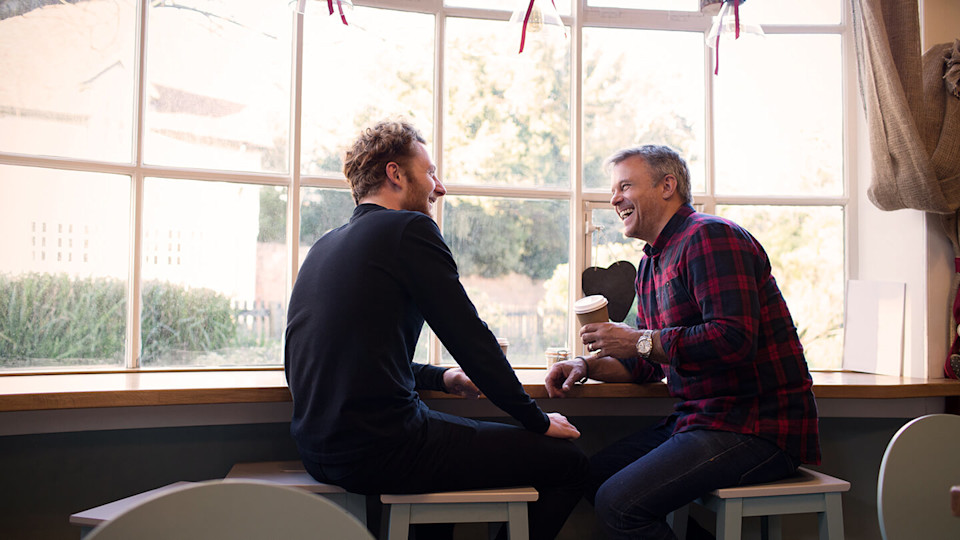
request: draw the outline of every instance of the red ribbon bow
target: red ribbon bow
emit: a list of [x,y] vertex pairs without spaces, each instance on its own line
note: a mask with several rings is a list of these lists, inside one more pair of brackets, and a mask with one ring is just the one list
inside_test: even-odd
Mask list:
[[[735,26],[735,39],[739,39],[740,33],[739,4],[742,0],[723,0],[726,1],[732,1],[734,6]],[[722,22],[722,15],[716,38],[715,55],[716,53],[715,62],[715,75],[718,75],[719,67],[719,53],[720,39],[723,27]]]
[[[341,19],[344,25],[348,25],[347,21],[345,17],[342,5],[340,0],[336,0],[336,1]],[[327,0],[328,2],[329,14],[331,15],[334,13],[333,0]]]
[[[524,49],[525,39],[527,30],[527,26],[536,0],[530,0],[529,4],[527,8],[522,27],[522,32],[519,53],[522,53]],[[555,0],[550,0],[553,5],[554,9],[556,9]]]

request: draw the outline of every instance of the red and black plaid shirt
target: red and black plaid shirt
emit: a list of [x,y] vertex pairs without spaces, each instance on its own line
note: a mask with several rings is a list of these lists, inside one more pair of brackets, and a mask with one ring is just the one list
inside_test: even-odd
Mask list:
[[773,442],[802,463],[820,463],[817,405],[811,389],[812,383],[795,325],[775,280],[767,256],[761,245],[742,227],[721,218],[696,212],[688,205],[679,209],[653,244],[645,246],[637,277],[638,307],[637,327],[661,330],[660,339],[670,364],[662,365],[630,359],[622,360],[639,383],[657,381],[666,376],[670,394],[682,400],[676,405],[677,421],[675,431],[713,429],[758,435]]

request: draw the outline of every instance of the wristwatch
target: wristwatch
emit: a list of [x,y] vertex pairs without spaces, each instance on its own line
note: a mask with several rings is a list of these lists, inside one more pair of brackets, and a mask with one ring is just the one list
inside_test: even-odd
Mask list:
[[651,353],[653,348],[653,341],[652,339],[653,331],[648,329],[643,329],[641,335],[636,344],[636,349],[640,358],[645,359],[649,359]]

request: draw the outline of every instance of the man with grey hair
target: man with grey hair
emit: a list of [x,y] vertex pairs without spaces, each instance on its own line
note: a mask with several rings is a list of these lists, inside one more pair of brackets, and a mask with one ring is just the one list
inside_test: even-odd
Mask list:
[[583,325],[579,335],[591,354],[552,366],[545,383],[550,397],[563,397],[575,382],[586,377],[601,381],[647,383],[665,379],[671,395],[679,399],[674,413],[660,422],[627,437],[592,456],[586,496],[594,504],[601,524],[611,539],[674,539],[665,516],[713,489],[779,479],[795,472],[800,463],[819,463],[818,415],[810,376],[795,325],[774,277],[765,250],[747,231],[730,221],[694,211],[687,163],[673,150],[664,146],[648,145],[621,150],[608,159],[611,175],[611,203],[624,225],[624,235],[646,241],[637,276],[638,313],[636,327],[608,322]]

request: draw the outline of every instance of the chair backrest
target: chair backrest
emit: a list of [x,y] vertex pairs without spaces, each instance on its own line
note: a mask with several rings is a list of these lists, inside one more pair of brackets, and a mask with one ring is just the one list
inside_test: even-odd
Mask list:
[[884,540],[900,540],[960,538],[960,518],[952,515],[950,503],[950,487],[960,484],[960,416],[945,414],[933,414],[914,419],[902,427],[893,437],[886,449],[881,464],[878,485],[877,505],[880,528]]
[[86,539],[91,540],[227,540],[262,540],[267,539],[302,540],[375,540],[366,527],[343,509],[323,497],[297,489],[253,481],[216,480],[185,485],[165,492],[144,502],[95,528]]

